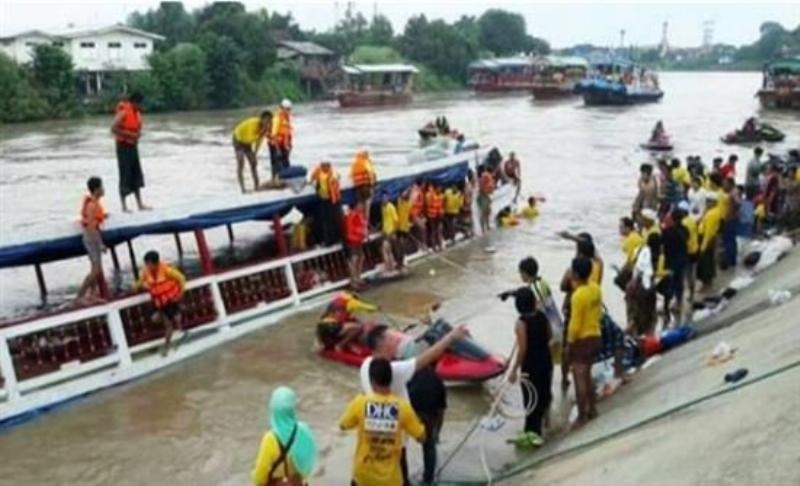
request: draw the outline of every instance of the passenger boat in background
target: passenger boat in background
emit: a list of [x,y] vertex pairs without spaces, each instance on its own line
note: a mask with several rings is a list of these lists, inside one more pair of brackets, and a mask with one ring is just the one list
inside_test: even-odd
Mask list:
[[334,92],[341,108],[357,107],[395,105],[412,102],[413,97],[413,80],[418,71],[414,66],[403,64],[359,64],[343,66],[343,80],[341,86]]
[[589,64],[585,58],[574,56],[557,56],[550,55],[539,58],[536,63],[537,71],[531,89],[534,99],[541,100],[554,99],[568,97],[579,94],[575,91],[576,84],[587,76]]
[[[149,295],[127,291],[112,296],[105,288],[107,302],[89,307],[65,309],[0,323],[0,423],[32,416],[35,412],[101,389],[133,380],[209,350],[245,334],[277,322],[302,308],[312,308],[328,301],[328,293],[348,285],[347,259],[341,245],[294,253],[289,248],[287,235],[297,211],[314,213],[319,200],[311,186],[296,190],[284,189],[201,201],[134,214],[119,214],[108,220],[103,232],[116,270],[120,269],[117,248],[127,246],[132,273],[139,273],[132,240],[150,235],[173,235],[181,255],[181,235],[193,234],[200,262],[199,270],[189,277],[181,305],[185,336],[176,336],[185,342],[164,358],[156,350],[163,344],[164,328],[150,319],[152,311]],[[0,242],[0,269],[25,266],[35,269],[41,292],[46,293],[44,277],[47,264],[85,256],[78,222],[33,229],[31,236],[5,234]],[[446,185],[464,180],[468,170],[480,161],[481,153],[477,149],[456,154],[451,152],[431,160],[424,156],[378,180],[377,194],[385,193],[394,199],[420,177]],[[215,259],[204,235],[208,229],[227,226],[232,239],[232,225],[256,221],[271,221],[269,232],[265,223],[265,256],[224,268],[220,257]],[[364,278],[378,274],[381,260],[380,234],[371,234],[365,247]],[[493,207],[495,211],[511,204],[515,189],[506,184],[495,191]],[[343,202],[353,204],[356,196],[351,184],[343,183]],[[410,249],[409,262],[427,255],[423,249]]]
[[772,109],[789,109],[800,110],[800,57],[780,60],[769,64],[765,67],[763,75],[762,88],[758,91],[757,95],[763,108]]
[[502,58],[486,59],[473,62],[468,66],[469,76],[469,84],[474,91],[481,93],[499,93],[521,91],[529,91],[533,86],[536,70],[534,62],[534,58],[526,56],[518,56]]
[[659,85],[657,75],[622,58],[612,58],[591,62],[592,75],[576,84],[576,89],[582,96],[586,105],[627,105],[660,101],[664,94]]

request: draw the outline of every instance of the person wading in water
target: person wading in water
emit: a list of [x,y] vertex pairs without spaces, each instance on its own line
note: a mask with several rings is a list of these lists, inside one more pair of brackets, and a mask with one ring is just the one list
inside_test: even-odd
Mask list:
[[142,119],[140,107],[144,97],[140,92],[134,92],[125,100],[119,102],[116,108],[116,114],[111,129],[116,139],[116,151],[119,174],[119,190],[123,212],[129,212],[126,202],[127,195],[134,194],[139,211],[151,209],[143,203],[140,191],[145,185],[138,150],[138,142],[141,136],[142,124]]

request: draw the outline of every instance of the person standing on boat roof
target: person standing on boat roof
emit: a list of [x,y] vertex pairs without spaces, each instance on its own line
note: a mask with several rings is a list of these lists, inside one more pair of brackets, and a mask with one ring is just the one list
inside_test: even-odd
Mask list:
[[233,136],[232,141],[237,163],[237,174],[238,180],[242,193],[246,193],[244,181],[244,164],[246,159],[250,167],[254,185],[254,190],[259,190],[259,183],[257,155],[262,143],[265,138],[269,138],[270,134],[272,115],[271,111],[263,111],[259,117],[250,117],[243,120],[237,124],[233,132]]
[[275,181],[279,180],[281,171],[290,166],[290,155],[293,145],[293,133],[291,112],[292,106],[291,100],[283,99],[279,109],[273,116],[270,130],[269,145],[271,161],[272,175],[272,180]]
[[101,299],[103,282],[102,254],[105,250],[105,245],[102,238],[101,228],[106,218],[106,214],[100,200],[104,195],[104,188],[100,177],[90,177],[87,182],[88,194],[84,195],[80,213],[83,234],[82,241],[91,265],[90,271],[83,281],[77,297],[78,302],[83,302],[91,293],[92,299]]
[[166,356],[169,350],[173,331],[176,328],[182,330],[181,302],[185,288],[186,279],[181,272],[161,261],[158,252],[151,250],[144,255],[145,268],[135,287],[137,290],[145,288],[149,291],[155,311],[152,316],[153,322],[165,324],[165,340],[162,355]]
[[111,129],[116,139],[116,151],[119,175],[119,190],[123,212],[129,212],[125,199],[131,194],[134,195],[139,210],[146,210],[150,208],[142,202],[141,191],[145,184],[138,151],[138,142],[141,136],[142,126],[141,104],[144,98],[141,92],[134,92],[124,100],[119,102],[116,107],[116,112]]
[[315,187],[320,201],[317,241],[321,241],[324,246],[331,246],[340,241],[342,216],[340,180],[338,175],[329,161],[323,161],[311,171],[310,180]]
[[368,151],[362,147],[357,153],[351,165],[350,175],[356,194],[358,201],[364,204],[365,217],[368,225],[370,221],[370,212],[374,190],[377,180],[377,176]]

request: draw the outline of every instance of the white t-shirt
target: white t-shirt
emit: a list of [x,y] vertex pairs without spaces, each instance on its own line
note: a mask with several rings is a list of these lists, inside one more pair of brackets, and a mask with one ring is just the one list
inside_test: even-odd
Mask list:
[[[391,393],[408,401],[409,397],[407,389],[407,384],[413,377],[416,371],[416,358],[391,362],[392,374]],[[369,377],[369,367],[373,357],[369,357],[361,364],[360,373],[361,387],[364,393],[373,393]]]
[[690,213],[697,221],[701,218],[705,211],[707,192],[702,187],[698,189],[690,189],[688,193],[688,197],[690,209]]

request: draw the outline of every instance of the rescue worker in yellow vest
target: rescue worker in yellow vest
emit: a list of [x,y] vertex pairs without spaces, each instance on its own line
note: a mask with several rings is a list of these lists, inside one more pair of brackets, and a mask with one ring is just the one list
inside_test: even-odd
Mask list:
[[169,349],[174,328],[182,329],[180,304],[185,288],[185,277],[180,271],[160,261],[160,257],[157,252],[151,250],[144,255],[145,267],[139,280],[136,285],[136,290],[144,288],[149,291],[155,311],[152,317],[154,323],[163,323],[165,330],[165,341],[162,356],[166,356]]
[[293,145],[293,133],[291,115],[292,102],[287,99],[283,99],[279,109],[273,116],[269,141],[269,145],[271,161],[272,177],[272,181],[278,181],[281,171],[290,166],[290,155]]
[[368,225],[370,221],[370,211],[372,203],[373,192],[377,181],[376,173],[369,155],[369,152],[365,149],[360,149],[356,154],[351,166],[351,178],[356,194],[358,201],[363,202],[365,209],[365,217]]
[[316,241],[322,242],[324,246],[331,246],[341,242],[341,235],[342,215],[340,181],[339,177],[328,161],[322,161],[311,171],[310,181],[315,186],[320,202],[318,222],[316,226],[317,230]]
[[272,114],[270,111],[263,111],[259,117],[254,116],[245,119],[238,123],[234,129],[232,142],[237,163],[237,174],[238,180],[242,193],[246,192],[244,181],[244,163],[246,159],[249,164],[254,184],[254,190],[259,190],[259,183],[257,154],[264,139],[269,137],[271,128]]
[[138,141],[141,137],[142,121],[140,106],[144,98],[140,92],[135,92],[117,104],[111,130],[116,140],[116,151],[119,175],[119,190],[123,212],[129,212],[126,202],[127,195],[134,194],[139,211],[149,209],[142,201],[140,190],[145,186],[138,150]]

